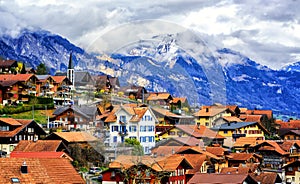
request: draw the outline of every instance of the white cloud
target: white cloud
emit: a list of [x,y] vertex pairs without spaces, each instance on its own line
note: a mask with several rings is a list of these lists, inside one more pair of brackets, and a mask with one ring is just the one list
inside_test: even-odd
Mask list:
[[[300,2],[295,0],[289,0],[285,1],[277,0],[270,0],[266,1],[262,0],[249,0],[243,1],[233,0],[213,1],[201,0],[175,0],[164,2],[159,0],[143,1],[119,0],[115,1],[103,0],[72,1],[66,0],[17,0],[13,1],[7,0],[0,0],[0,29],[2,33],[10,33],[15,35],[24,27],[39,27],[68,38],[72,42],[86,49],[98,38],[104,35],[108,35],[110,30],[128,23],[134,23],[135,21],[151,19],[165,21],[192,29],[208,36],[204,39],[208,42],[236,50],[256,61],[274,68],[278,68],[286,63],[294,62],[299,59],[300,51],[298,44],[300,40],[299,32],[300,28],[299,22],[300,16],[298,9]],[[146,30],[132,30],[132,34],[127,36],[133,39],[142,36],[140,32]],[[147,32],[159,33],[160,29],[167,30],[167,28],[151,27],[147,26]],[[117,34],[111,42],[120,42],[124,38],[119,38]],[[115,46],[113,43],[109,46]],[[103,45],[104,48],[108,46]]]

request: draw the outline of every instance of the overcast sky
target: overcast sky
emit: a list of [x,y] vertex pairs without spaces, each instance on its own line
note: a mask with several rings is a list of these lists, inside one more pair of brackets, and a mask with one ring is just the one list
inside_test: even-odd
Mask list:
[[85,49],[97,38],[102,35],[125,24],[134,24],[135,21],[146,20],[158,20],[176,24],[195,31],[209,35],[211,42],[219,47],[228,47],[241,53],[260,63],[276,69],[286,64],[300,60],[300,27],[299,23],[300,17],[300,1],[296,0],[243,0],[226,0],[222,1],[208,0],[173,0],[166,2],[159,0],[142,1],[126,0],[119,0],[115,1],[107,0],[33,0],[0,0],[0,24],[1,32],[17,35],[19,30],[25,27],[30,28],[34,28],[38,27],[60,35],[66,38],[75,44]]

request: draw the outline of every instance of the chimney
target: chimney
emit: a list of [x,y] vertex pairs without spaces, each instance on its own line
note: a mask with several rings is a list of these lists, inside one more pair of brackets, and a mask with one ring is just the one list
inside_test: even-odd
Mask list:
[[24,161],[20,169],[21,173],[24,174],[28,174],[28,166],[26,165],[26,161]]

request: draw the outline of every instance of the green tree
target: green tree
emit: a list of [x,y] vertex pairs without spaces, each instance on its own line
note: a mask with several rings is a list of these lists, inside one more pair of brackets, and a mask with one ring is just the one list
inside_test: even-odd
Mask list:
[[125,141],[125,146],[128,146],[133,147],[132,155],[140,156],[144,155],[144,153],[143,148],[138,140],[134,138],[133,139],[129,138],[126,138]]
[[43,75],[48,74],[46,66],[44,63],[41,63],[41,64],[37,66],[37,75]]

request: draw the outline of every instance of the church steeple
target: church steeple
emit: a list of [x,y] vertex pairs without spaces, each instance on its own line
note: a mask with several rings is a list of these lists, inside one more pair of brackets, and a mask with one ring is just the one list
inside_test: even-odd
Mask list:
[[74,67],[72,57],[72,53],[71,51],[69,59],[69,63],[67,73],[67,77],[72,83],[74,89],[75,86],[75,82]]
[[69,62],[68,69],[74,69],[74,67],[72,59],[72,53],[71,51],[69,58]]

